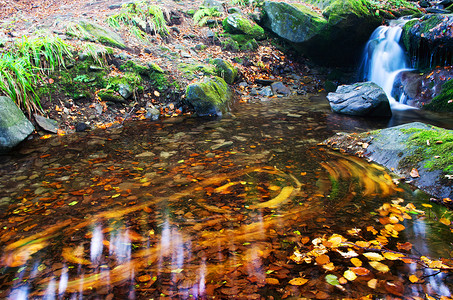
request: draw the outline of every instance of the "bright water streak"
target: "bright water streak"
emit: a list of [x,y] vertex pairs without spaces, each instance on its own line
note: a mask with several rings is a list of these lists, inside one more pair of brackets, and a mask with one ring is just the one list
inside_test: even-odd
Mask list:
[[366,45],[362,65],[362,79],[365,81],[371,81],[382,87],[389,98],[392,109],[401,110],[413,108],[403,104],[392,96],[392,91],[395,79],[400,72],[410,70],[406,64],[407,59],[404,51],[399,43],[402,32],[402,27],[405,22],[401,20],[392,22],[389,26],[384,25],[379,27],[374,31]]

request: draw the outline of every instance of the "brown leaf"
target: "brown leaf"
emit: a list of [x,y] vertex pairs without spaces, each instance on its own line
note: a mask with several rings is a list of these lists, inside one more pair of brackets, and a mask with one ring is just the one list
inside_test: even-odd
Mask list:
[[350,270],[351,270],[357,275],[361,276],[365,276],[369,274],[370,272],[369,270],[363,267],[351,267]]
[[324,254],[315,258],[316,262],[320,265],[328,264],[330,261],[330,260],[329,256],[328,256]]

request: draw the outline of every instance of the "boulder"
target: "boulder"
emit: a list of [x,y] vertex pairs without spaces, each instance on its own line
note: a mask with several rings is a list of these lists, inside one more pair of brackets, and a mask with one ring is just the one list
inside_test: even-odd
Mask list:
[[327,97],[331,107],[334,112],[344,114],[358,116],[390,117],[392,114],[388,98],[383,89],[373,82],[365,82],[363,83],[356,83],[352,85],[345,85],[339,86],[335,92],[329,93]]
[[[325,141],[325,144],[368,159],[382,165],[399,176],[405,178],[413,184],[431,195],[441,198],[453,198],[453,182],[450,175],[453,169],[450,152],[444,150],[452,147],[453,131],[440,128],[418,122],[414,122],[394,127],[362,133],[339,133]],[[452,208],[453,204],[447,203]]]
[[217,67],[217,72],[218,76],[223,78],[227,84],[233,84],[238,77],[238,69],[232,65],[232,64],[225,60],[219,58],[215,58],[212,63]]
[[200,81],[189,85],[186,90],[186,103],[193,108],[198,116],[220,116],[228,110],[228,106],[232,98],[232,93],[227,83],[222,78],[213,76],[215,77],[210,78],[206,77]]
[[11,99],[7,97],[0,96],[0,154],[8,151],[17,145],[33,132],[35,128],[34,127],[29,120],[25,117],[23,113]]
[[320,9],[315,9],[311,6],[304,4],[265,1],[262,10],[262,25],[281,38],[287,41],[299,52],[311,58],[320,64],[340,66],[355,64],[360,56],[364,45],[376,27],[382,23],[384,17],[391,16],[390,12],[383,14],[388,10],[382,9],[371,2],[366,0],[326,0],[322,1],[308,0],[306,2],[316,5]]
[[430,14],[418,19],[414,19],[406,23],[403,28],[402,38],[404,45],[416,67],[422,69],[437,66],[453,65],[453,33],[451,28],[453,27],[453,14]]
[[264,39],[265,37],[264,29],[258,25],[253,21],[250,20],[243,15],[239,13],[234,13],[225,18],[222,23],[225,31],[232,34],[243,34],[255,39],[260,40]]

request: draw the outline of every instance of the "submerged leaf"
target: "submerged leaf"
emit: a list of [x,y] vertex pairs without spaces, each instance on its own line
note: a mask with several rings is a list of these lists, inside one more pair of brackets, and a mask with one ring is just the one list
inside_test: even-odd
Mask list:
[[368,259],[372,261],[380,261],[384,260],[384,257],[381,255],[377,253],[373,252],[367,252],[362,254]]
[[299,286],[304,285],[307,281],[308,283],[308,279],[300,277],[298,278],[294,278],[288,282],[288,283],[292,285]]
[[340,284],[338,280],[338,277],[337,276],[332,274],[329,274],[325,276],[325,278],[326,282],[330,284],[335,286]]
[[343,275],[344,277],[345,278],[350,281],[354,281],[357,277],[357,276],[354,272],[350,270],[346,270]]

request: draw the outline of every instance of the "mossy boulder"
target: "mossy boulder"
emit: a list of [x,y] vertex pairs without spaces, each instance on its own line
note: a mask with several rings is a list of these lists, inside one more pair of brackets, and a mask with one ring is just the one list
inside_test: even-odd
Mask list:
[[453,26],[453,14],[430,14],[422,17],[422,18],[412,20],[406,23],[403,28],[402,39],[406,49],[412,57],[412,61],[416,61],[416,68],[423,69],[439,65],[441,66],[453,64],[453,35],[451,29]]
[[198,116],[220,116],[228,110],[228,107],[232,99],[232,92],[227,83],[222,78],[213,76],[215,77],[210,78],[206,77],[202,80],[189,85],[186,90],[186,101],[189,106],[192,107]]
[[253,21],[250,20],[243,15],[239,13],[234,13],[225,18],[222,23],[224,30],[229,33],[234,34],[241,34],[246,35],[257,40],[261,40],[265,38],[265,34],[264,29]]
[[442,87],[441,93],[434,98],[433,97],[432,101],[428,104],[423,107],[428,110],[442,112],[453,112],[453,79],[451,79],[445,83]]
[[70,23],[67,27],[67,34],[71,36],[75,36],[79,38],[92,41],[96,41],[106,45],[122,49],[127,48],[122,38],[115,32],[107,28],[95,23],[83,20],[76,23]]
[[102,101],[116,103],[127,103],[123,97],[117,92],[111,89],[107,89],[107,90],[100,91],[98,94],[98,96]]
[[333,0],[317,1],[307,1],[320,9],[314,9],[310,6],[303,3],[297,4],[290,4],[282,2],[265,1],[262,10],[262,25],[283,39],[289,42],[299,52],[313,59],[320,64],[341,66],[355,64],[360,57],[364,45],[376,27],[382,23],[383,16],[379,9],[368,0]]
[[238,76],[238,69],[235,67],[229,62],[220,58],[216,58],[211,62],[216,66],[217,70],[217,75],[225,80],[225,82],[229,84],[233,84],[237,78]]
[[[453,158],[451,154],[453,150],[453,131],[418,122],[414,122],[394,127],[357,134],[339,133],[325,141],[326,145],[341,149],[348,153],[361,156],[382,165],[399,176],[410,179],[415,186],[439,198],[453,198],[453,181],[447,178],[453,175]],[[419,171],[414,173],[413,169]]]
[[10,150],[16,146],[30,135],[34,131],[34,127],[29,120],[25,117],[23,113],[11,99],[7,97],[0,96],[0,153],[4,153]]

